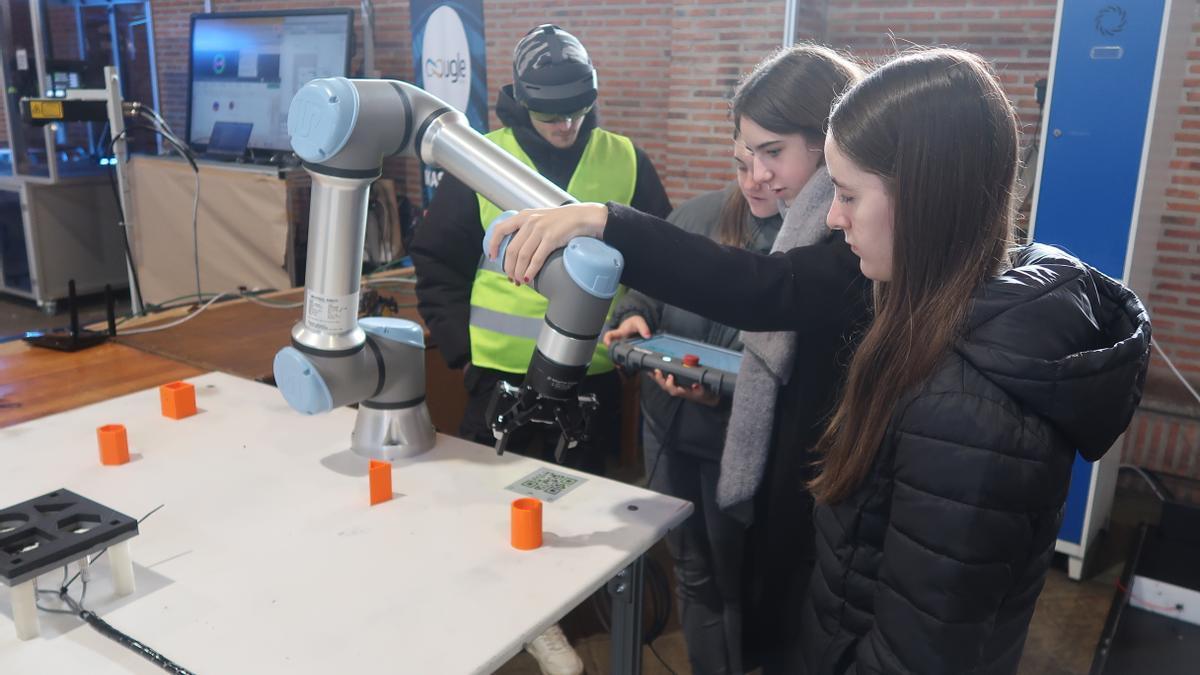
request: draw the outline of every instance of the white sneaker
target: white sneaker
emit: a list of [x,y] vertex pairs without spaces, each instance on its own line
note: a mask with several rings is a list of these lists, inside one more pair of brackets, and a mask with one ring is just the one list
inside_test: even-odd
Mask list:
[[584,671],[582,660],[571,646],[560,627],[556,623],[531,642],[525,645],[525,650],[531,654],[537,661],[543,675],[581,675]]

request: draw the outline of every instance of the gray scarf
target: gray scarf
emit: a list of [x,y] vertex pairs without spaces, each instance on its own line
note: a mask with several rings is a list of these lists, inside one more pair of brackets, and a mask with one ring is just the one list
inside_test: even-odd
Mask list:
[[[796,336],[793,332],[742,332],[744,353],[737,379],[717,488],[718,506],[745,524],[753,522],[753,499],[762,482],[773,432],[778,393],[788,382],[792,372],[796,348]],[[833,186],[823,166],[814,174],[786,212],[782,226],[772,248],[772,254],[815,244],[832,235],[826,224],[826,217],[833,198]]]

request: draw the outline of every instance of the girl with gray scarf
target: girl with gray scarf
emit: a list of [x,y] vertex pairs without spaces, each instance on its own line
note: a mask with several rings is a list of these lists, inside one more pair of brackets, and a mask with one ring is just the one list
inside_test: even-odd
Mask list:
[[[814,331],[801,337],[794,333],[741,333],[717,322],[635,291],[620,302],[612,320],[620,325],[605,336],[605,342],[663,331],[734,349],[746,344],[734,400],[723,400],[696,385],[685,389],[659,372],[642,376],[643,437],[649,488],[694,501],[697,512],[666,539],[675,561],[681,620],[694,672],[700,675],[743,673],[761,665],[765,674],[794,672],[800,601],[812,566],[812,501],[804,489],[810,448],[834,399],[844,360],[838,353],[865,314],[865,303],[840,317],[814,317]],[[668,219],[685,231],[701,234],[726,245],[762,252],[815,246],[835,257],[846,244],[824,226],[834,191],[821,156],[826,118],[835,98],[862,75],[858,68],[829,49],[804,45],[777,53],[761,62],[739,87],[732,102],[740,154],[739,182],[755,216],[775,210],[754,200],[765,196],[787,214],[781,226],[754,217],[755,231],[728,237],[729,215],[714,207],[722,195],[702,195],[682,206]],[[862,278],[854,263],[834,267],[850,286]]]

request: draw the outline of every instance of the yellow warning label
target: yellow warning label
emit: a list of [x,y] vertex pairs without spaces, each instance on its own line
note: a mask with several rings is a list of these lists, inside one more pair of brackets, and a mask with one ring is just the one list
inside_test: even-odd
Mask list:
[[30,114],[33,119],[62,119],[64,115],[63,112],[63,105],[61,101],[30,101]]

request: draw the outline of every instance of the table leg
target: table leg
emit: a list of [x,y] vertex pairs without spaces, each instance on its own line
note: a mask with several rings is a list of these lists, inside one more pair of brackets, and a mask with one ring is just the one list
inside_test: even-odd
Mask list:
[[130,548],[130,539],[108,546],[109,561],[111,572],[113,578],[116,595],[121,596],[126,596],[134,592],[136,587]]
[[31,579],[11,588],[11,602],[17,637],[21,640],[29,640],[38,636],[40,632],[36,606],[36,579]]
[[640,556],[631,565],[618,573],[608,584],[608,591],[612,599],[611,643],[611,672],[616,675],[640,675],[642,668],[642,615],[644,558]]

